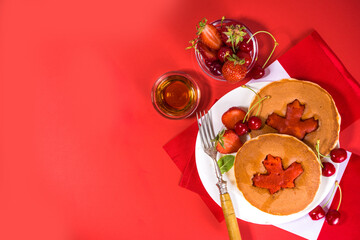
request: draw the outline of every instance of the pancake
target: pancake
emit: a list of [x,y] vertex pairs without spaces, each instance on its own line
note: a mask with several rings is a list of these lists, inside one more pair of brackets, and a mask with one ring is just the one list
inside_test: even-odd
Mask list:
[[[261,129],[251,131],[250,135],[252,138],[267,133],[278,133],[278,131],[265,123],[269,116],[274,113],[280,116],[285,116],[287,108],[287,105],[293,102],[297,99],[305,108],[301,120],[314,118],[318,122],[318,126],[316,130],[306,134],[302,141],[308,145],[313,151],[317,151],[315,147],[318,139],[320,142],[320,152],[324,155],[328,155],[338,142],[340,127],[340,117],[334,101],[329,93],[318,85],[314,83],[307,81],[292,79],[284,79],[279,81],[273,82],[260,89],[258,93],[261,97],[269,96],[270,98],[263,101],[260,107],[258,116],[262,120],[263,126]],[[259,99],[255,96],[249,108],[255,105],[258,100]],[[255,106],[252,111],[252,115],[256,114],[258,107]]]
[[[315,153],[305,144],[296,138],[289,135],[281,134],[265,134],[249,140],[240,148],[235,157],[234,169],[237,186],[247,201],[254,206],[262,211],[275,215],[287,215],[299,212],[307,207],[313,200],[320,186],[321,168],[317,160]],[[283,169],[287,169],[291,164],[295,162],[302,165],[303,172],[293,181],[295,186],[291,188],[282,188],[278,191],[272,194],[270,193],[269,189],[254,186],[253,179],[256,174],[266,174],[267,172],[262,161],[270,154],[275,157],[281,158]]]

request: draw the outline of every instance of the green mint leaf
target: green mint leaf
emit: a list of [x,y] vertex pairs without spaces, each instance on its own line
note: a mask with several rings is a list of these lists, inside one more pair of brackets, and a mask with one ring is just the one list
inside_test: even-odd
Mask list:
[[218,165],[222,174],[227,172],[232,168],[234,164],[235,156],[231,155],[224,155],[226,156],[222,156],[218,161]]

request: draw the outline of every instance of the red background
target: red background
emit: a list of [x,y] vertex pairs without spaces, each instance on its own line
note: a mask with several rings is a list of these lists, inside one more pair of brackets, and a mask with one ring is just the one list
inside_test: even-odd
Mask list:
[[[182,70],[189,72],[203,85],[202,109],[236,86],[220,83],[206,77],[198,67],[192,51],[185,51],[188,41],[194,37],[196,24],[204,17],[214,20],[225,16],[243,21],[252,31],[263,30],[271,31],[280,43],[273,60],[285,52],[315,29],[342,61],[352,75],[360,81],[360,70],[358,63],[360,32],[358,25],[360,21],[360,2],[356,0],[338,1],[201,1],[177,0],[129,1],[37,0],[33,1],[15,0],[3,0],[0,4],[0,124],[1,128],[0,157],[0,239],[74,240],[117,239],[227,239],[225,223],[218,223],[207,207],[197,195],[178,186],[180,173],[161,146],[194,122],[194,118],[183,120],[169,120],[162,117],[153,109],[150,98],[150,90],[156,78],[167,71]],[[249,239],[286,239],[294,236],[270,226],[240,224],[241,232]],[[271,41],[261,38],[264,44],[259,48],[264,57],[270,48]]]

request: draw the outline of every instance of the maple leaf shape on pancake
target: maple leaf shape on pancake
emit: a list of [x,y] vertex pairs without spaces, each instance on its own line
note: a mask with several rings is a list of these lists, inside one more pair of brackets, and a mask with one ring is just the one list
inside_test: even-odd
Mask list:
[[263,162],[264,166],[268,173],[262,174],[258,173],[253,176],[252,180],[254,186],[268,189],[271,194],[273,194],[283,188],[294,188],[295,186],[294,180],[304,171],[300,163],[294,162],[286,169],[283,169],[282,160],[280,157],[273,157],[272,155],[268,154]]
[[275,129],[279,131],[279,133],[288,134],[296,137],[302,141],[306,134],[315,131],[318,127],[318,120],[315,120],[314,117],[304,120],[301,119],[306,105],[299,104],[301,103],[296,99],[291,103],[287,104],[287,108],[285,118],[275,113],[270,114],[266,120],[266,124]]

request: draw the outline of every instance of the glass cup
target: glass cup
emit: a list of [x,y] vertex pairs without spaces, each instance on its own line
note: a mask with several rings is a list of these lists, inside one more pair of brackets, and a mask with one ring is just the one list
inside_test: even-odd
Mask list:
[[197,108],[199,104],[200,100],[200,90],[198,84],[187,74],[183,72],[177,71],[172,71],[164,74],[157,79],[153,86],[151,94],[152,102],[156,110],[162,115],[167,118],[172,119],[183,119],[189,117]]
[[[195,53],[196,59],[201,69],[209,76],[219,81],[226,81],[224,77],[221,75],[216,76],[210,71],[208,67],[205,63],[205,61],[201,54],[197,51],[195,49]],[[252,60],[250,64],[247,69],[247,73],[253,68],[257,59],[258,55],[258,44],[256,38],[257,37],[255,37],[251,39],[253,47],[253,50],[249,53],[251,57]],[[247,27],[242,23],[236,20],[230,19],[224,19],[222,23],[224,24],[229,23],[235,23],[245,27],[245,30],[249,36],[249,38],[248,39],[252,37],[253,34],[248,27]],[[214,26],[218,29],[220,29],[221,24],[221,20],[217,20],[209,24],[215,25]]]

